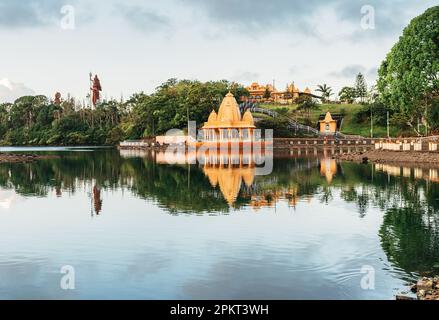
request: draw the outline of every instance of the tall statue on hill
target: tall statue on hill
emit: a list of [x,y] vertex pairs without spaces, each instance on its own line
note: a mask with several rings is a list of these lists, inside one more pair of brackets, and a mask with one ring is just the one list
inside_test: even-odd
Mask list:
[[94,78],[92,78],[92,74],[90,72],[90,76],[91,88],[90,87],[91,93],[92,103],[95,108],[100,99],[100,91],[102,91],[102,87],[101,86],[100,81],[97,75],[94,76]]
[[54,104],[56,105],[60,105],[61,103],[61,93],[57,92],[56,91],[55,97],[53,101]]

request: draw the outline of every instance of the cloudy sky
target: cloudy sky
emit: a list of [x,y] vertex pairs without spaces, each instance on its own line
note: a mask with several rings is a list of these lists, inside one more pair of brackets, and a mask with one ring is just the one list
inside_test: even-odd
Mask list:
[[[302,89],[307,86],[314,90],[317,84],[326,83],[338,90],[345,85],[353,85],[355,74],[363,71],[371,85],[375,81],[377,68],[410,20],[430,7],[439,4],[439,0],[269,0],[162,0],[158,1],[114,0],[97,1],[85,0],[0,0],[0,103],[20,95],[32,93],[52,96],[58,90],[65,96],[69,93],[81,100],[88,92],[88,72],[97,73],[101,79],[104,97],[124,98],[138,91],[152,92],[160,83],[171,77],[205,80],[226,79],[248,84],[254,81],[270,83],[275,79],[277,88],[283,89],[292,80]],[[375,10],[374,29],[363,27],[370,26],[371,7]]]

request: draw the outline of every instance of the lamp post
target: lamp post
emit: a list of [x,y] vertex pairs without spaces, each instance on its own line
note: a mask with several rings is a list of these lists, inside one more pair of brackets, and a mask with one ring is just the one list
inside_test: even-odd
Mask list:
[[188,103],[186,107],[187,115],[187,132],[188,132],[187,134],[189,135],[189,128],[190,124],[188,123],[190,123],[189,112],[189,106]]
[[387,111],[387,137],[389,140],[390,136],[390,132],[389,119],[389,111]]
[[428,136],[428,107],[426,104],[425,119],[425,126],[426,136]]

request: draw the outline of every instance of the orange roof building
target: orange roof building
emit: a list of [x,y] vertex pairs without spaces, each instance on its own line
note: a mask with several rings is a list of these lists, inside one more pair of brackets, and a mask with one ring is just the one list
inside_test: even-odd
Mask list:
[[[276,89],[273,85],[269,84],[264,86],[257,83],[258,82],[254,82],[246,88],[249,92],[249,99],[260,102],[266,102],[285,103],[292,102],[296,99],[301,95],[310,95],[312,94],[311,90],[307,87],[303,92],[297,87],[292,83],[287,85],[284,91],[280,91]],[[269,97],[267,97],[267,89],[269,94]]]
[[253,117],[250,111],[248,109],[242,117],[237,101],[230,91],[223,100],[217,113],[213,110],[202,128],[205,142],[235,142],[252,141],[255,127]]
[[337,121],[333,119],[331,113],[329,112],[327,112],[325,117],[323,120],[319,121],[320,127],[320,132],[324,133],[329,134],[335,133],[337,130]]

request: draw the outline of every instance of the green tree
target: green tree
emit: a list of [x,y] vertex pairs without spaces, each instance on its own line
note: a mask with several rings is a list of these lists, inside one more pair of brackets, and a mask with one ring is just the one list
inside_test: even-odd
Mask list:
[[248,95],[248,91],[241,85],[223,80],[219,81],[211,81],[203,83],[198,81],[170,79],[156,89],[154,93],[150,95],[140,94],[135,94],[127,103],[131,112],[128,120],[122,126],[123,130],[129,130],[128,135],[131,138],[136,138],[162,134],[171,129],[183,129],[187,127],[188,120],[193,121],[200,125],[207,119],[211,111],[218,108],[224,96],[230,91],[232,92],[238,101],[242,97]]
[[355,87],[356,97],[359,98],[361,103],[364,103],[367,96],[368,92],[367,84],[363,74],[361,73],[360,73],[356,76]]
[[308,121],[308,125],[310,123],[311,115],[311,110],[314,110],[318,108],[317,104],[316,103],[311,97],[306,95],[301,95],[297,100],[298,105],[297,110],[306,112]]
[[322,85],[318,85],[316,91],[321,93],[323,103],[324,102],[328,102],[331,96],[333,95],[332,88],[327,85],[328,84],[324,84]]
[[338,95],[340,100],[347,103],[351,104],[355,101],[356,95],[356,89],[353,87],[344,86],[340,91]]
[[402,35],[399,40],[393,47],[381,65],[379,72],[378,89],[384,102],[390,106],[396,112],[400,113],[407,119],[407,123],[413,130],[417,131],[416,125],[420,118],[426,119],[427,124],[433,126],[437,126],[437,123],[433,123],[434,119],[427,116],[431,115],[429,110],[432,106],[435,100],[439,95],[439,6],[435,6],[427,10],[421,15],[413,19],[410,23],[404,30]]
[[280,117],[276,118],[269,118],[263,119],[257,122],[257,128],[263,130],[273,130],[273,134],[274,138],[284,138],[293,137],[294,133],[289,127],[289,123],[287,119],[283,117]]

